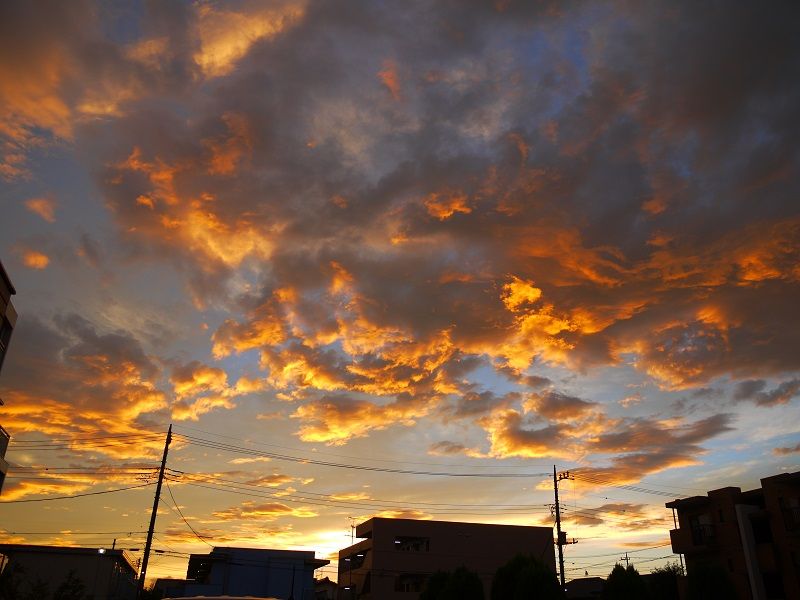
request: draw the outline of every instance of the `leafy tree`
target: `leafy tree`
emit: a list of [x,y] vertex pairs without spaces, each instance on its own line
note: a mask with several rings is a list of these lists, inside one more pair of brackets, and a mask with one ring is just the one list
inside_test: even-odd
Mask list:
[[606,600],[645,600],[649,598],[648,588],[644,580],[635,568],[630,564],[626,568],[619,564],[616,564],[607,579],[604,589],[603,598]]
[[444,589],[450,576],[449,572],[439,571],[428,578],[426,582],[423,590],[420,596],[420,600],[437,600]]
[[25,569],[16,563],[12,562],[0,573],[0,600],[20,600],[22,597],[21,587]]
[[727,569],[719,565],[711,563],[701,563],[690,570],[688,574],[688,596],[690,600],[721,600],[738,597],[736,588],[729,576]]
[[50,597],[48,584],[40,578],[37,578],[35,582],[30,583],[28,592],[22,597],[26,600],[44,600]]
[[665,566],[653,569],[648,582],[652,600],[679,600],[678,580],[684,575],[684,570],[677,562],[665,564]]
[[429,578],[419,600],[484,600],[483,584],[478,574],[464,567],[460,567],[452,572],[437,572]]
[[541,600],[560,599],[565,597],[554,572],[534,556],[520,554],[512,559],[495,573],[492,584],[491,600],[527,600],[534,597]]
[[65,579],[56,589],[53,595],[53,600],[86,600],[86,587],[82,580],[77,577],[74,571],[70,571]]

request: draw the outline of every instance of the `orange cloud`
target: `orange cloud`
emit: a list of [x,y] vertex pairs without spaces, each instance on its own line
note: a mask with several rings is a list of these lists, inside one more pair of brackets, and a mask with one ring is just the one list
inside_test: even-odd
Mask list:
[[382,70],[378,72],[378,77],[383,84],[391,94],[395,101],[399,101],[402,99],[401,94],[401,90],[396,63],[392,60],[388,59],[384,61]]
[[45,269],[50,264],[50,258],[45,254],[41,252],[33,250],[24,250],[22,253],[22,263],[29,268],[39,270]]
[[53,199],[41,197],[42,198],[32,198],[24,202],[27,209],[36,214],[49,223],[55,222],[55,210],[56,204]]
[[221,369],[207,366],[197,361],[192,361],[191,363],[175,368],[170,378],[176,394],[179,398],[208,391],[221,392],[227,389],[227,374]]
[[455,191],[448,191],[444,192],[438,192],[430,194],[423,202],[429,214],[442,222],[457,213],[466,214],[470,214],[472,210],[468,203],[468,197],[464,193]]
[[541,298],[542,290],[533,286],[533,282],[528,280],[522,280],[515,276],[512,276],[511,281],[503,286],[502,300],[509,311],[516,312],[525,304],[532,304]]
[[317,517],[317,513],[310,509],[302,507],[300,508],[295,508],[276,502],[259,504],[253,501],[245,501],[241,505],[221,511],[216,511],[211,514],[218,521],[259,520],[270,521],[287,516],[303,518]]
[[302,421],[298,434],[300,440],[312,442],[323,442],[329,445],[340,445],[355,437],[365,437],[371,430],[384,429],[392,425],[413,425],[416,419],[427,414],[431,407],[422,403],[403,404],[396,402],[382,406],[366,401],[353,400],[342,396],[326,396],[320,400],[298,407],[292,417]]
[[273,2],[254,10],[238,11],[221,9],[209,3],[197,4],[199,49],[193,57],[207,77],[218,77],[229,73],[237,61],[244,57],[251,47],[260,40],[274,38],[301,19],[305,11],[305,2],[294,0]]

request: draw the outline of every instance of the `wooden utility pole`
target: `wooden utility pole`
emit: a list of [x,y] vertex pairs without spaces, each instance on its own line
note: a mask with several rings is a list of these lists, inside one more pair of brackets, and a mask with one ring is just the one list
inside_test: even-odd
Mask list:
[[556,541],[558,550],[560,577],[561,588],[564,589],[565,585],[564,560],[563,555],[563,546],[565,535],[562,535],[559,499],[558,490],[558,480],[556,467],[554,464],[553,476],[555,500],[555,509],[557,532],[557,537]]
[[145,578],[147,569],[154,531],[160,496],[165,470],[169,447],[171,440],[171,434],[172,426],[170,423],[167,434],[157,484],[152,512],[147,536],[139,579],[137,583],[137,598],[141,598],[144,587]]

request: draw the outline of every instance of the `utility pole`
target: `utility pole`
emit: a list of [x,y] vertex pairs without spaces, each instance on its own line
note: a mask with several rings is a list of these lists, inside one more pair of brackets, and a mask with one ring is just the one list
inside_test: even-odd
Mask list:
[[137,583],[137,598],[141,598],[144,586],[145,579],[153,537],[160,496],[165,470],[169,447],[172,435],[171,433],[172,427],[170,423],[167,434],[157,484],[152,512],[147,536],[139,579]]
[[629,565],[629,560],[628,553],[626,552],[624,557],[621,557],[620,560],[624,560],[627,568]]
[[565,535],[562,535],[559,499],[558,490],[558,480],[556,467],[554,464],[553,476],[555,500],[555,508],[557,532],[557,543],[559,563],[561,589],[563,590],[565,586],[564,559],[563,556],[563,546]]

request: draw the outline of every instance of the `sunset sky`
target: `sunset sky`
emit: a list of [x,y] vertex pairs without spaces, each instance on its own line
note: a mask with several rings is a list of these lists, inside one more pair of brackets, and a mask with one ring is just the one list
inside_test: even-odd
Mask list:
[[[350,542],[350,524],[375,514],[551,526],[552,466],[578,474],[561,485],[566,531],[580,542],[566,549],[567,575],[606,574],[626,550],[642,573],[670,559],[668,500],[728,485],[753,488],[761,477],[800,469],[800,118],[800,5],[796,2],[536,2],[519,0],[58,2],[11,0],[0,4],[0,256],[18,292],[13,301],[20,316],[0,378],[0,424],[13,435],[0,515],[4,541],[142,548],[154,494],[153,476],[170,422],[175,430],[154,545],[149,576],[185,576],[186,555],[220,545],[313,549],[326,558]],[[52,498],[133,487],[129,490],[62,500]]]

